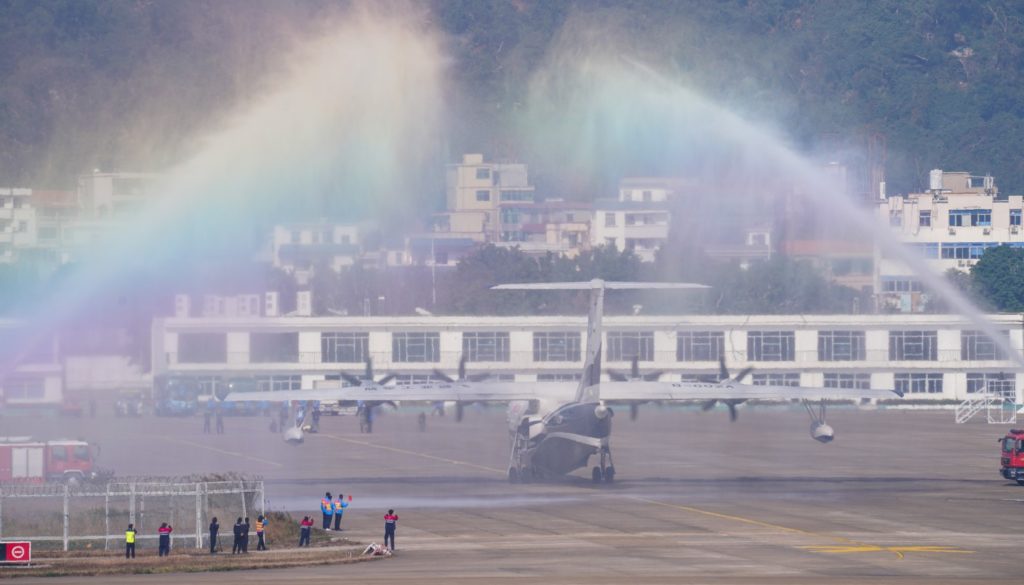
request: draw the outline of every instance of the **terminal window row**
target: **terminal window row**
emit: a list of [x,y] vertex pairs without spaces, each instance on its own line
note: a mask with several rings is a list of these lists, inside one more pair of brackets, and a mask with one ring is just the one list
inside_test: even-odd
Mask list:
[[[250,333],[247,356],[228,360],[226,333],[181,333],[178,337],[177,362],[202,364],[246,361],[253,363],[298,363],[300,356],[297,332]],[[938,332],[934,330],[895,330],[888,333],[888,359],[895,361],[938,361]],[[313,359],[322,363],[364,363],[369,356],[369,333],[328,331],[321,333],[320,354]],[[854,330],[822,330],[817,332],[817,361],[867,361],[866,332]],[[532,354],[534,362],[579,362],[582,357],[582,334],[577,331],[534,332]],[[716,362],[726,356],[724,331],[681,331],[676,334],[676,360],[682,362]],[[393,332],[391,360],[397,363],[440,362],[440,332]],[[747,331],[746,361],[795,361],[795,331]],[[463,332],[461,353],[469,362],[511,362],[510,332]],[[607,361],[630,361],[635,357],[648,363],[655,360],[654,331],[610,331],[607,335],[606,357]],[[960,359],[966,361],[1001,361],[1007,359],[1006,352],[984,332],[964,329],[960,334]],[[999,334],[1008,342],[1009,332],[1004,330]]]

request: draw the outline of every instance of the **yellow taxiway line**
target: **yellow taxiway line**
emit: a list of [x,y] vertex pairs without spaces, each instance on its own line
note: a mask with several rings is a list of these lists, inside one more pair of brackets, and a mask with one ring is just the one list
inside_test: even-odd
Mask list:
[[163,436],[164,439],[170,442],[194,447],[222,454],[259,462],[278,467],[283,467],[282,463],[249,455],[243,453],[226,450],[195,442],[169,436]]
[[636,496],[628,496],[632,499],[651,504],[675,509],[691,513],[745,524],[758,526],[778,531],[835,541],[844,544],[838,545],[814,545],[797,547],[812,552],[839,554],[846,553],[875,552],[889,552],[895,554],[898,559],[905,559],[905,553],[953,553],[970,554],[975,551],[946,546],[885,546],[866,543],[835,535],[816,532],[781,525],[736,515],[720,513],[689,506],[668,503]]
[[330,434],[318,433],[319,436],[329,438],[338,441],[398,453],[460,466],[473,468],[486,471],[498,473],[504,475],[507,471],[475,464],[459,460],[441,457],[425,453],[394,447],[376,444],[370,442],[353,439]]

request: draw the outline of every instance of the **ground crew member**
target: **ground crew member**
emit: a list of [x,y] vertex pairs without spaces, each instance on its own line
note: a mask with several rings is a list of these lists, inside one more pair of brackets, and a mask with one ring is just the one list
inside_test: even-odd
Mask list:
[[300,536],[299,547],[306,546],[308,547],[310,543],[310,539],[311,529],[314,523],[312,519],[308,516],[304,516],[304,517],[300,524]]
[[249,517],[246,517],[242,526],[241,552],[244,554],[248,554],[248,547],[250,526],[250,522]]
[[262,515],[258,515],[255,528],[258,539],[257,549],[258,551],[262,550],[263,551],[267,550],[265,543],[265,530],[267,523],[267,519]]
[[170,536],[173,530],[173,528],[166,522],[161,524],[160,528],[158,529],[159,539],[159,551],[158,556],[168,556],[170,551]]
[[389,509],[387,513],[384,517],[385,523],[385,531],[384,544],[389,547],[393,552],[395,549],[395,534],[398,518],[393,509]]
[[203,418],[204,416],[204,421],[203,430],[204,434],[211,434],[212,405],[208,402],[207,407],[204,411]]
[[340,525],[344,511],[344,508],[348,508],[348,503],[344,501],[344,497],[343,494],[339,493],[333,507],[334,517],[334,531],[340,531]]
[[278,426],[281,432],[285,431],[288,420],[289,408],[289,402],[282,402],[280,407],[278,419],[280,420]]
[[321,501],[321,509],[323,517],[322,522],[323,520],[322,528],[325,530],[331,530],[331,523],[334,512],[333,509],[332,497],[330,492],[326,492],[325,496]]
[[233,528],[234,541],[233,545],[232,554],[237,554],[241,552],[241,542],[243,529],[243,525],[242,518],[238,517],[235,524]]
[[420,412],[417,417],[419,432],[426,432],[426,416],[425,412]]
[[223,409],[221,405],[217,404],[215,409],[216,411],[216,433],[219,435],[224,434]]
[[135,546],[137,531],[134,527],[134,525],[130,523],[125,533],[126,553],[126,559],[135,559]]
[[217,517],[213,517],[211,522],[209,526],[210,542],[210,554],[216,554],[217,538],[219,531],[219,525]]

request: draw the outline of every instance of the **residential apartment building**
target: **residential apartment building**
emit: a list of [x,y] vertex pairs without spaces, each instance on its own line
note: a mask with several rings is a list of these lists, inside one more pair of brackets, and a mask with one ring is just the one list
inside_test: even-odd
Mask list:
[[667,241],[671,219],[670,204],[682,183],[679,179],[651,178],[632,178],[621,181],[617,199],[598,200],[594,204],[594,219],[591,224],[590,241],[593,246],[613,246],[620,251],[631,250],[643,261],[649,262],[654,260],[656,250]]
[[271,240],[272,265],[291,274],[304,273],[311,273],[314,267],[324,266],[336,272],[353,265],[359,260],[362,250],[361,246],[363,234],[373,228],[351,224],[336,224],[324,222],[309,222],[274,226]]
[[[878,201],[879,217],[888,223],[899,238],[923,257],[938,272],[954,269],[968,271],[987,249],[999,245],[1024,246],[1021,222],[1024,211],[1024,197],[1018,195],[1000,196],[993,177],[971,175],[966,172],[946,172],[937,169],[930,172],[930,187],[927,192],[891,197]],[[926,304],[927,296],[918,279],[906,264],[885,254],[880,250],[876,259],[878,278],[876,290],[886,303],[906,311],[920,310]]]
[[32,190],[27,188],[8,188],[0,188],[0,263],[10,263],[17,262],[22,255],[37,246],[37,222],[35,210],[31,204]]
[[153,187],[159,175],[148,173],[118,172],[102,172],[97,170],[92,173],[79,176],[77,192],[80,206],[86,219],[97,219],[114,218],[139,209],[153,194]]
[[[605,318],[604,360],[607,368],[625,370],[636,355],[643,371],[664,371],[663,380],[717,379],[719,358],[724,358],[734,371],[753,366],[752,383],[814,386],[900,389],[908,398],[961,399],[987,388],[1019,396],[1022,378],[1004,351],[966,319],[953,315],[895,315],[609,316]],[[398,374],[397,383],[428,380],[435,369],[455,371],[463,355],[471,372],[488,372],[495,378],[525,381],[579,379],[586,345],[586,318],[565,316],[453,317],[423,317],[191,318],[156,319],[153,324],[151,345],[154,374],[170,373],[196,377],[208,388],[221,377],[252,376],[266,389],[313,388],[319,380],[336,379],[340,370],[358,372],[369,358],[379,371]],[[1024,315],[990,315],[990,319],[1018,353],[1024,345]]]
[[519,163],[505,163],[485,162],[482,154],[465,154],[461,163],[448,165],[446,175],[446,196],[448,224],[448,231],[454,234],[469,234],[474,240],[491,242],[506,241],[502,234],[500,213],[502,203],[533,203],[536,197],[534,186],[529,185],[527,165]]

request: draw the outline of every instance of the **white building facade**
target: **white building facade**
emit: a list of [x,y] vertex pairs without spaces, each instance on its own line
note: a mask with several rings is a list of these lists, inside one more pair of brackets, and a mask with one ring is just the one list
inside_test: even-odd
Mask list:
[[[604,361],[607,368],[625,370],[636,355],[643,371],[664,370],[661,380],[717,379],[719,359],[723,356],[733,371],[753,366],[752,382],[827,387],[850,387],[903,390],[907,399],[960,400],[987,388],[1020,397],[1021,377],[1004,351],[962,317],[949,315],[892,315],[651,316],[605,317]],[[584,317],[367,317],[285,318],[157,319],[152,326],[153,373],[196,377],[209,389],[217,379],[251,375],[266,389],[314,388],[318,380],[336,379],[340,371],[358,373],[370,358],[378,371],[398,374],[398,382],[426,381],[435,368],[454,372],[465,354],[470,372],[488,372],[496,378],[526,381],[579,379],[586,343]],[[989,316],[1018,354],[1024,346],[1024,314]]]
[[10,263],[17,262],[21,253],[37,246],[37,220],[35,210],[31,204],[32,190],[27,188],[0,188],[0,263]]
[[[1022,215],[1024,211],[1024,197],[1016,195],[1001,198],[992,177],[973,176],[965,172],[944,172],[938,169],[931,171],[930,189],[925,193],[889,197],[878,202],[878,215],[887,222],[903,242],[912,247],[939,273],[952,269],[969,271],[986,249],[1004,244],[1024,248],[1024,234],[1022,230]],[[883,256],[880,251],[876,259],[878,276],[877,293],[902,296],[901,306],[905,310],[916,310],[918,296],[923,292],[911,269],[902,262]]]
[[621,181],[618,198],[614,200],[599,200],[594,203],[594,216],[591,226],[590,238],[592,246],[605,246],[614,247],[620,251],[631,250],[644,262],[654,262],[656,250],[667,242],[671,217],[669,206],[679,184],[679,179],[643,178],[634,178]]

